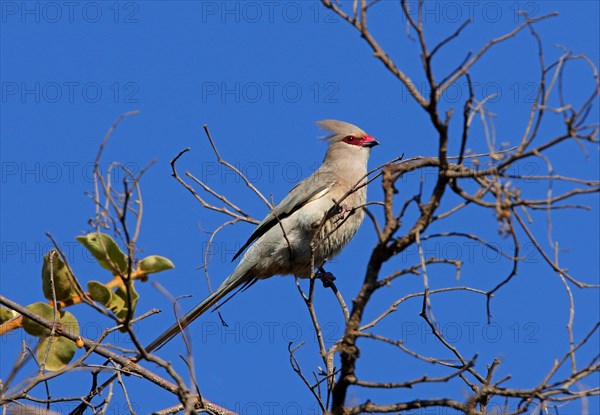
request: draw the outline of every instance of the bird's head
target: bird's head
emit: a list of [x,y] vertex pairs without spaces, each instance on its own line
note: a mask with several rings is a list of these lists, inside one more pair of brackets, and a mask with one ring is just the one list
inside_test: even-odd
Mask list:
[[366,168],[371,148],[379,144],[377,140],[355,125],[346,122],[335,120],[324,120],[316,123],[330,134],[324,137],[329,143],[329,147],[325,155],[324,164],[335,171],[354,171],[359,173]]
[[353,148],[357,149],[362,148],[369,149],[379,144],[379,142],[374,138],[355,125],[346,122],[335,120],[324,120],[316,122],[319,126],[330,133],[325,139],[328,140],[331,146],[335,145],[336,147],[343,148]]

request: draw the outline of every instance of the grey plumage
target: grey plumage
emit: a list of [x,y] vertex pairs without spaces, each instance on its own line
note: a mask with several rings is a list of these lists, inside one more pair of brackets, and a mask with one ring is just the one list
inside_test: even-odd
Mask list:
[[[335,120],[325,120],[316,123],[330,134],[325,137],[329,144],[323,163],[312,175],[297,184],[288,194],[260,223],[234,258],[246,250],[235,270],[216,290],[148,346],[146,350],[150,352],[160,347],[199,316],[212,307],[226,295],[236,289],[251,285],[258,280],[273,276],[290,274],[307,279],[311,274],[311,262],[310,243],[315,240],[314,266],[318,268],[327,260],[337,255],[356,233],[364,217],[364,211],[361,207],[366,201],[366,185],[352,193],[340,203],[341,211],[329,215],[321,227],[323,219],[339,200],[366,175],[370,148],[380,143],[353,124]],[[344,218],[351,210],[358,207],[352,214]]]

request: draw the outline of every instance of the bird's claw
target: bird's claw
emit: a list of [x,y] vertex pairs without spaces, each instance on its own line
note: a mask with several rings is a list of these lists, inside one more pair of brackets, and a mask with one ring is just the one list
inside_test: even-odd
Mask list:
[[337,216],[336,222],[344,219],[349,210],[348,206],[345,204],[343,204],[339,206]]
[[326,288],[331,287],[336,278],[331,272],[326,271],[321,268],[319,268],[315,275],[318,278],[322,281],[324,287]]

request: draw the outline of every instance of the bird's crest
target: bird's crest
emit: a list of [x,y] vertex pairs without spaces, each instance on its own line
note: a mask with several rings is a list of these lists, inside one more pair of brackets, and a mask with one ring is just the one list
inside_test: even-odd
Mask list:
[[335,141],[339,141],[348,135],[365,135],[365,132],[358,127],[352,124],[337,120],[330,119],[326,120],[322,120],[315,123],[323,129],[331,133],[331,134],[325,136],[322,138],[331,142]]

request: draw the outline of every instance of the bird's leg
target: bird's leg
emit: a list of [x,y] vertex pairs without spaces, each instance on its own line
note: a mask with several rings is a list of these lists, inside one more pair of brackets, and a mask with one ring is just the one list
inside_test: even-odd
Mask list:
[[336,277],[330,272],[325,271],[322,267],[318,267],[318,269],[316,273],[315,272],[315,277],[319,278],[322,282],[324,287],[326,288],[331,287],[332,284],[334,280],[335,282]]

